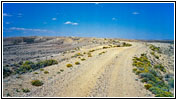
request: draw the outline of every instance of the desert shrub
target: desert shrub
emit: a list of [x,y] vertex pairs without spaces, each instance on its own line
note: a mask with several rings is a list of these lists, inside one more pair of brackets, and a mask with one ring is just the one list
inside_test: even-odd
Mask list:
[[158,64],[154,65],[155,70],[156,69],[159,69],[164,72],[166,72],[166,71],[165,67],[161,64]]
[[18,74],[22,74],[28,72],[32,69],[30,65],[26,64],[24,64],[20,66],[16,71]]
[[43,84],[43,82],[39,80],[32,80],[31,83],[33,86],[42,86]]
[[173,94],[171,92],[165,91],[158,87],[152,87],[148,89],[153,93],[153,95],[154,93],[156,97],[173,97]]
[[138,75],[142,72],[138,70],[139,71],[134,72],[137,74],[135,75]]
[[103,49],[106,49],[111,47],[105,47],[104,45]]
[[88,56],[88,57],[92,57],[91,53],[89,51]]
[[59,70],[62,72],[65,70],[61,69]]
[[22,88],[22,91],[25,93],[27,93],[31,91],[27,88]]
[[68,68],[73,67],[72,64],[68,64],[66,65]]
[[83,61],[87,59],[83,58],[80,60]]
[[72,55],[72,58],[80,56],[84,56],[80,53],[76,53],[73,57]]
[[124,41],[122,46],[124,47],[128,47],[133,45],[132,44],[126,43]]
[[89,52],[94,52],[96,50],[89,50]]
[[146,84],[143,86],[147,89],[151,88],[153,86],[150,84]]
[[153,51],[160,53],[161,53],[160,47],[157,47],[151,44],[149,48]]
[[101,55],[107,52],[104,51],[98,54]]
[[[40,68],[44,68],[43,67],[54,65],[59,63],[55,60],[52,59],[48,60],[40,61],[36,63],[34,63],[30,61],[26,61],[21,64],[19,68],[15,70],[15,73],[20,74],[27,73],[25,72],[30,72],[34,70],[36,70]],[[40,71],[43,71],[45,69],[40,69]]]
[[153,55],[156,59],[159,59],[159,56],[154,53],[156,52],[152,52],[149,54]]
[[57,74],[60,74],[62,72],[57,72]]
[[16,89],[16,92],[20,92],[20,90],[18,89]]
[[79,62],[75,62],[76,66],[77,65],[81,64]]
[[12,72],[9,68],[4,66],[3,69],[3,77],[6,77],[12,74]]
[[133,68],[133,72],[136,72],[137,70],[137,68]]
[[[152,68],[152,65],[148,59],[146,55],[147,54],[140,54],[142,55],[138,58],[139,57],[134,57],[133,60],[133,67],[134,65],[137,69],[138,70],[134,69],[132,70],[134,70],[136,75],[138,75],[141,80],[141,82],[145,83],[147,83],[143,86],[150,91],[158,97],[164,97],[173,96],[171,92],[169,92],[169,89],[170,85],[165,83],[164,79],[163,81],[163,77],[159,72],[160,69],[160,71],[166,72],[164,71],[166,71],[164,67],[164,66],[160,65],[162,64],[154,65]],[[172,86],[172,88],[174,84],[173,81],[174,81],[173,79],[171,83],[173,83]],[[158,69],[159,69],[158,71],[157,69]]]
[[41,67],[40,71],[44,71],[43,67],[42,69]]
[[170,78],[168,81],[168,84],[170,88],[174,88],[174,78]]
[[49,72],[48,71],[44,71],[44,74],[49,74]]
[[34,74],[40,74],[38,72],[34,72]]

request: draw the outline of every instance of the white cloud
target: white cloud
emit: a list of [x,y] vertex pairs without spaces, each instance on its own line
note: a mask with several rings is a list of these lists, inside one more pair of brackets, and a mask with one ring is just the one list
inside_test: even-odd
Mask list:
[[63,24],[72,24],[72,22],[68,21]]
[[30,32],[43,33],[59,33],[54,31],[43,29],[36,29],[26,28],[12,27],[8,29],[11,31],[13,30],[18,31],[22,31],[24,33]]
[[114,17],[111,19],[115,21],[118,19]]
[[63,24],[66,24],[77,25],[78,25],[78,23],[69,21],[68,21]]
[[5,13],[3,13],[3,16],[7,16],[8,17],[12,16],[12,15]]
[[78,23],[72,23],[72,25],[78,25]]
[[57,18],[52,18],[52,20],[57,20]]
[[5,22],[5,24],[10,24],[10,22]]
[[136,15],[141,13],[137,12],[133,12],[132,14]]

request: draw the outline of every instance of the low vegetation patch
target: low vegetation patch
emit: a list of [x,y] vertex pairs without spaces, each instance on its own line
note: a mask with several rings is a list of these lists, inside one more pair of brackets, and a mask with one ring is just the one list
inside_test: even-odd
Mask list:
[[88,52],[94,52],[96,50],[91,50]]
[[92,57],[91,53],[90,52],[86,55],[88,55],[88,57]]
[[154,65],[154,68],[157,69],[162,70],[160,71],[166,72],[166,71],[165,67],[161,64],[158,64]]
[[155,52],[154,51],[149,53],[152,55],[157,59],[159,59],[159,56],[155,54]]
[[122,46],[124,47],[128,47],[133,45],[132,44],[126,43],[124,41]]
[[108,47],[104,46],[103,49],[106,49],[111,47]]
[[81,63],[79,62],[75,62],[76,65],[79,65]]
[[104,51],[102,52],[97,55],[101,55],[107,52]]
[[160,47],[157,47],[151,44],[149,47],[152,51],[159,53],[161,53]]
[[43,82],[39,80],[32,80],[31,83],[33,86],[42,86],[43,84]]
[[83,58],[80,60],[83,61],[87,59]]
[[44,74],[49,74],[49,72],[48,71],[44,71]]
[[133,66],[137,67],[135,68],[133,68],[133,72],[137,75],[138,75],[141,80],[141,82],[146,83],[144,86],[147,90],[151,91],[156,97],[173,97],[173,94],[168,90],[170,89],[168,84],[164,82],[162,75],[161,76],[160,71],[163,71],[163,73],[165,69],[164,68],[162,65],[155,65],[153,66],[148,59],[149,58],[145,55],[147,54],[140,54],[142,55],[138,58],[139,57],[134,57],[133,60]]
[[[35,63],[30,61],[21,62],[15,66],[18,66],[16,67],[18,68],[13,71],[10,70],[5,67],[3,67],[4,75],[5,77],[8,76],[13,72],[15,74],[24,74],[25,73],[34,71],[40,68],[45,68],[43,67],[54,65],[59,63],[55,60],[51,59],[50,60],[40,61]],[[43,71],[45,69],[40,69],[40,71]]]
[[8,67],[4,66],[3,69],[3,77],[6,77],[12,74],[13,73]]
[[59,70],[62,72],[65,70],[61,69]]
[[43,67],[42,69],[41,67],[40,71],[44,71]]
[[34,72],[34,74],[40,74],[38,72]]
[[75,55],[71,56],[71,58],[82,56],[84,55],[80,53],[76,53]]
[[66,65],[68,68],[73,67],[72,64],[68,64]]
[[27,88],[22,88],[22,91],[25,93],[27,93],[31,91]]

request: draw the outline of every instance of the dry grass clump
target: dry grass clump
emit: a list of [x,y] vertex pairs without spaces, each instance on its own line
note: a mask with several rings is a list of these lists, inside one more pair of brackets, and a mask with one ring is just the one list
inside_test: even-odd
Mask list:
[[43,84],[43,82],[39,80],[32,80],[31,83],[33,86],[42,86]]
[[[133,66],[137,67],[133,69],[133,72],[137,75],[138,75],[141,80],[141,82],[146,83],[144,86],[147,90],[151,91],[156,97],[173,97],[173,95],[170,91],[170,86],[169,82],[168,85],[164,80],[163,76],[160,72],[160,71],[165,72],[166,72],[165,68],[161,64],[155,65],[153,66],[150,61],[146,55],[147,54],[141,54],[141,56],[139,57],[134,57],[133,60]],[[173,84],[172,85],[173,87]]]
[[80,53],[76,53],[75,55],[71,56],[71,58],[82,56],[84,55]]
[[83,61],[87,59],[83,58],[80,60]]
[[105,51],[102,52],[98,54],[101,55],[107,52]]
[[155,52],[154,51],[149,53],[152,55],[157,59],[159,59],[159,56],[155,54]]
[[68,68],[73,67],[72,64],[68,64],[66,65]]
[[34,72],[34,74],[40,74],[38,72]]
[[91,50],[88,52],[94,52],[96,50]]
[[49,72],[48,71],[44,71],[44,74],[48,74]]
[[76,65],[79,65],[81,63],[79,62],[75,62]]
[[22,88],[22,91],[25,93],[27,93],[31,91],[27,88]]
[[152,84],[145,84],[144,86],[147,90],[152,87]]
[[44,71],[43,67],[42,69],[41,67],[40,71]]
[[65,70],[61,69],[59,70],[62,72]]
[[88,55],[88,57],[92,57],[91,53],[90,52],[86,55]]
[[128,47],[133,45],[128,43],[123,42],[123,47]]
[[104,46],[103,49],[106,49],[111,47],[108,47]]

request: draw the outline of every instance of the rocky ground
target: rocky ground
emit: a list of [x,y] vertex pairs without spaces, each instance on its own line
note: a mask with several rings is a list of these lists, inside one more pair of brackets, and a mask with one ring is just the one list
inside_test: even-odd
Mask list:
[[[20,75],[12,75],[3,79],[3,96],[5,97],[9,96],[16,97],[153,97],[154,95],[149,91],[144,88],[144,85],[132,71],[132,59],[134,56],[138,56],[143,53],[147,53],[150,55],[148,57],[154,62],[161,62],[165,66],[169,73],[167,74],[174,75],[174,48],[173,44],[165,43],[150,43],[130,41],[125,41],[109,39],[83,38],[77,38],[71,37],[69,38],[60,37],[56,38],[51,38],[47,40],[29,44],[22,42],[15,44],[6,41],[3,48],[3,64],[10,64],[24,60],[28,60],[35,61],[38,59],[54,59],[60,62],[56,65],[45,67],[43,72],[39,68],[38,70]],[[160,58],[158,60],[153,58],[150,54],[149,44],[155,45],[161,48],[162,52],[163,53],[159,54]],[[41,80],[44,84],[41,86],[35,86],[31,85],[31,80]],[[124,42],[132,44],[132,46],[128,47],[117,47],[117,45],[120,45]],[[73,57],[76,53],[81,53],[82,56]],[[70,68],[66,67],[67,64],[73,64]],[[22,90],[27,89],[30,91],[26,93]],[[44,37],[37,37],[36,42],[39,38],[44,39]],[[49,72],[48,74],[44,74],[44,70]],[[76,65],[75,62],[79,62],[81,64]],[[88,55],[89,51],[91,54],[90,58]],[[80,59],[85,58],[85,61]],[[103,48],[108,47],[110,48]]]

